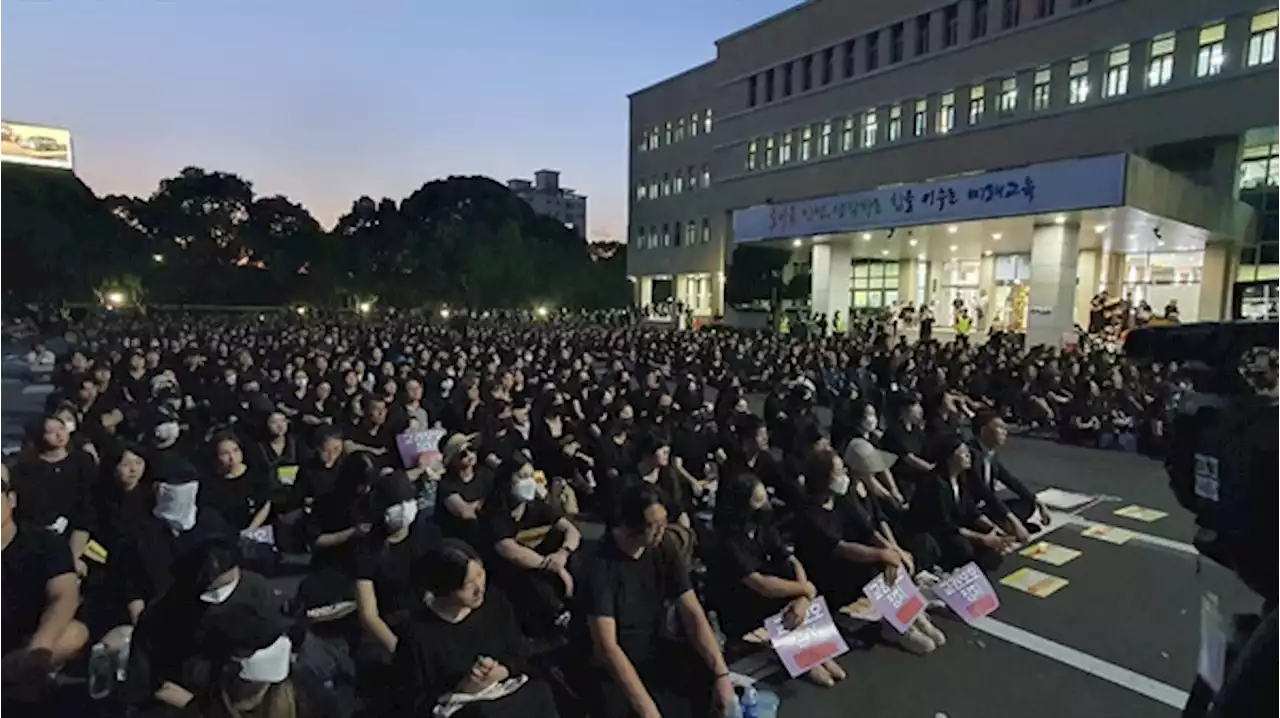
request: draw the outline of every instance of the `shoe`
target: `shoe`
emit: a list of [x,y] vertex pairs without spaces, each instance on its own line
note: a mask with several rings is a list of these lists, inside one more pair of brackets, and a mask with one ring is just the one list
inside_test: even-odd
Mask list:
[[917,629],[923,634],[933,641],[936,647],[940,647],[945,645],[947,641],[945,634],[931,622],[927,614],[921,613],[913,624],[913,628]]
[[882,628],[882,638],[887,642],[894,643],[910,653],[917,655],[923,655],[934,651],[937,646],[931,639],[913,626],[905,634],[900,634],[890,625],[886,623]]

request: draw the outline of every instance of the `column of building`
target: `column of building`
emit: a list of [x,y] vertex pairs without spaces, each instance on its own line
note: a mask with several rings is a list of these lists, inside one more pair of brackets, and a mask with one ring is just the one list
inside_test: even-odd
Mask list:
[[1027,326],[1026,347],[1041,345],[1061,346],[1064,335],[1074,329],[1076,286],[1079,261],[1079,225],[1075,223],[1036,224],[1033,229],[1030,265],[1029,308]]
[[811,299],[810,306],[815,314],[824,314],[830,319],[837,310],[842,317],[848,317],[851,301],[852,279],[852,248],[846,240],[833,243],[815,244],[811,252]]

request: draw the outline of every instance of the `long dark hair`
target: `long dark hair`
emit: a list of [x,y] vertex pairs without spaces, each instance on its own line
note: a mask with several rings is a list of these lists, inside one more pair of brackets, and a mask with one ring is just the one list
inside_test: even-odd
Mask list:
[[806,496],[814,503],[821,503],[826,501],[831,495],[830,485],[835,473],[835,462],[838,457],[832,449],[822,449],[811,452],[805,464],[804,476],[805,480],[804,487]]
[[517,503],[511,491],[515,475],[526,465],[532,465],[533,462],[527,459],[522,455],[518,454],[506,460],[498,467],[483,509],[483,513],[496,512],[509,514],[515,507]]
[[717,532],[729,532],[736,533],[743,530],[752,519],[752,509],[750,505],[751,496],[757,485],[762,483],[758,477],[752,474],[741,474],[722,479],[717,489],[716,503],[713,524]]

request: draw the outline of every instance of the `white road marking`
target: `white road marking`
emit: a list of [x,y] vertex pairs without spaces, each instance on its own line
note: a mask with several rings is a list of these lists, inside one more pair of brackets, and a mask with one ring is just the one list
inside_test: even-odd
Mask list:
[[[1193,556],[1200,556],[1199,552],[1193,545],[1178,541],[1137,531],[1127,527],[1122,527],[1134,535],[1132,540],[1167,549]],[[1059,526],[1070,525],[1083,529],[1096,525],[1115,525],[1095,521],[1073,514],[1054,515],[1054,523]]]
[[973,622],[973,627],[985,633],[1135,692],[1176,709],[1181,710],[1187,702],[1188,693],[1179,689],[1022,629],[985,616]]

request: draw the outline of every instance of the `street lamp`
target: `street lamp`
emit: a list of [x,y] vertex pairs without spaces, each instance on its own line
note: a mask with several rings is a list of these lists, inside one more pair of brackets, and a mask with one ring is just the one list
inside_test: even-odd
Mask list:
[[305,316],[307,313],[307,306],[298,306],[295,311],[300,316]]
[[164,255],[158,253],[152,255],[152,259],[154,263],[158,264],[162,264],[164,261]]
[[121,291],[111,291],[106,294],[105,298],[108,305],[112,307],[118,307],[123,305],[127,300],[127,295]]
[[440,317],[447,320],[450,316],[450,311],[447,307],[440,309]]
[[372,303],[367,301],[363,302],[360,302],[358,306],[358,311],[362,314],[367,314],[371,311],[372,307]]
[[544,306],[538,306],[535,311],[538,317],[543,318],[548,317],[549,310]]

